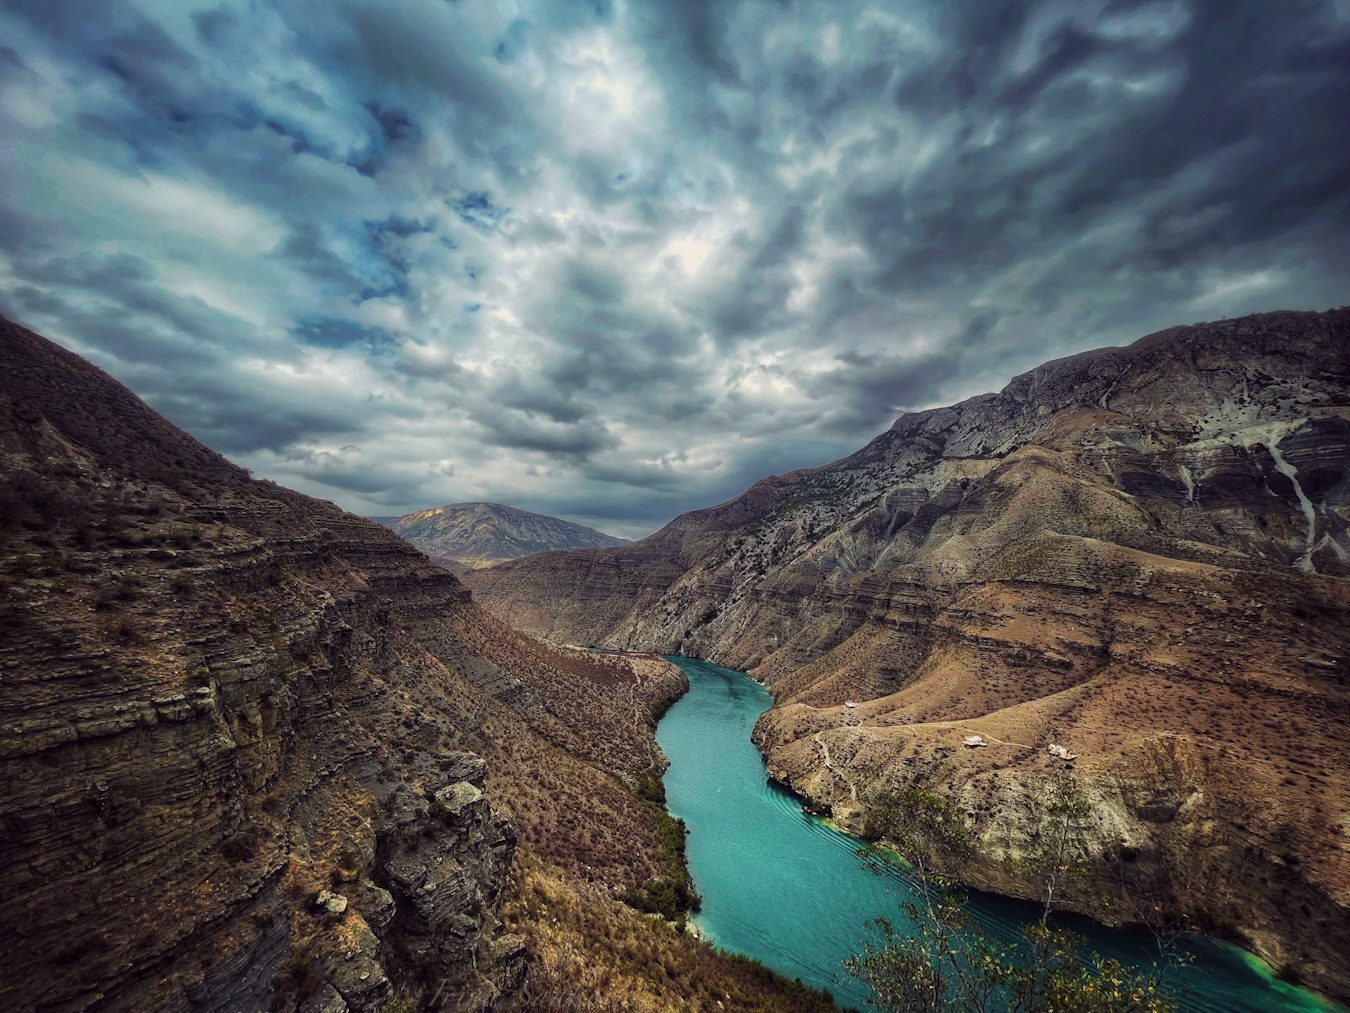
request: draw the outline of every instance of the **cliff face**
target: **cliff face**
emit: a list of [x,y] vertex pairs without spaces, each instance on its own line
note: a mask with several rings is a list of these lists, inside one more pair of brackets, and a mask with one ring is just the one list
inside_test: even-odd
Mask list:
[[[1206,930],[1230,935],[1340,995],[1350,993],[1350,782],[1350,686],[1350,311],[1270,314],[1165,331],[1133,343],[1049,363],[1015,379],[1000,393],[904,417],[860,452],[824,467],[766,479],[729,503],[684,515],[658,533],[623,548],[539,555],[468,575],[476,600],[517,627],[558,640],[687,653],[748,670],[774,688],[777,703],[755,732],[773,773],[857,828],[905,782],[932,784],[964,809],[983,848],[967,879],[1011,894],[1036,892],[999,860],[1030,849],[1057,742],[1078,754],[1077,776],[1096,804],[1090,828],[1093,875],[1068,901],[1111,921],[1157,907]],[[972,733],[991,744],[963,749]]]
[[[393,998],[450,1009],[507,1009],[525,971],[521,940],[503,930],[497,906],[518,834],[541,854],[619,884],[640,885],[662,874],[651,815],[621,779],[664,763],[650,736],[650,709],[680,692],[682,676],[658,659],[593,658],[543,647],[482,613],[456,579],[380,526],[245,474],[167,423],[105,374],[38,336],[0,320],[0,630],[0,954],[0,1005],[12,1010],[377,1011]],[[584,812],[589,832],[572,826]]]
[[496,503],[461,503],[447,505],[394,518],[379,518],[381,522],[431,557],[448,560],[452,571],[457,573],[544,551],[609,547],[627,544],[624,540],[581,525]]

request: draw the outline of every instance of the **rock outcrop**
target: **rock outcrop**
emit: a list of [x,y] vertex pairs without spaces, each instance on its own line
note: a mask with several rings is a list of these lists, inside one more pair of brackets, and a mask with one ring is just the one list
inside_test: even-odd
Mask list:
[[521,939],[503,930],[497,908],[518,834],[543,855],[625,886],[661,875],[652,815],[623,782],[664,763],[651,737],[650,713],[682,691],[682,675],[658,659],[601,658],[552,649],[517,634],[477,609],[456,579],[385,528],[249,475],[179,431],[91,364],[20,327],[0,320],[0,826],[0,1006],[7,1010],[211,1013],[375,1011],[393,1002],[455,1010],[508,1009],[526,970]]
[[[1096,805],[1089,830],[1092,874],[1066,901],[1109,921],[1135,920],[1145,909],[1236,940],[1330,992],[1350,995],[1350,580],[1350,309],[1320,313],[1276,313],[1180,328],[1047,364],[1014,379],[999,393],[903,417],[858,453],[826,466],[766,479],[728,503],[683,515],[657,533],[622,548],[543,554],[468,574],[476,601],[520,629],[561,641],[696,655],[750,671],[773,689],[777,703],[755,730],[771,772],[857,830],[905,784],[929,784],[962,808],[983,848],[967,879],[1011,894],[1034,895],[1036,887],[1000,860],[1031,849],[1058,744],[1073,754],[1078,780]],[[960,748],[975,733],[988,748]]]
[[500,504],[472,502],[451,504],[392,518],[371,518],[384,524],[456,574],[544,551],[611,547],[626,544],[626,540],[578,524]]

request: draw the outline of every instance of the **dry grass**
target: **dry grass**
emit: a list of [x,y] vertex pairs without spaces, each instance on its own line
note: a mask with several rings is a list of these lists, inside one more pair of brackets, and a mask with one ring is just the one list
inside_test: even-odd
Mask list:
[[835,1006],[819,993],[795,985],[754,962],[727,955],[660,920],[633,912],[592,883],[581,881],[530,854],[520,854],[504,906],[504,917],[510,930],[524,937],[531,956],[530,997],[531,1009],[579,1011],[620,1008],[638,1013],[723,1011],[821,1013]]

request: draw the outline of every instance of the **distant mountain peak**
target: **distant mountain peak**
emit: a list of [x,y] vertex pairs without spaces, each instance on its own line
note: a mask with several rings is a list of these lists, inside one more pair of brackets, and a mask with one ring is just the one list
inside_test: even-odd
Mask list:
[[628,541],[588,527],[554,517],[523,510],[506,504],[487,502],[466,502],[441,505],[394,518],[374,518],[432,557],[460,565],[449,568],[475,569],[545,551],[620,546]]

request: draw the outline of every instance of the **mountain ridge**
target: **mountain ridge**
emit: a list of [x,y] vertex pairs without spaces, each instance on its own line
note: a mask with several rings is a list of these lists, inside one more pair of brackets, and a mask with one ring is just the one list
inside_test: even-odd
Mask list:
[[614,656],[552,647],[507,628],[473,604],[462,584],[384,527],[245,472],[171,424],[101,369],[34,333],[0,318],[0,649],[0,948],[0,1006],[17,1011],[216,1013],[373,1013],[394,1007],[505,1012],[525,1001],[563,1006],[603,974],[614,990],[644,1004],[668,987],[680,992],[674,1008],[701,1008],[732,992],[763,1013],[817,1008],[803,998],[622,903],[667,889],[672,856],[657,839],[658,813],[637,788],[666,765],[653,737],[654,717],[688,685],[676,667],[651,655]]
[[[765,478],[729,501],[679,516],[658,532],[622,548],[548,553],[467,574],[475,600],[518,628],[559,641],[694,655],[748,671],[772,688],[777,702],[755,729],[771,773],[855,831],[890,797],[896,777],[935,787],[969,816],[981,857],[961,875],[975,885],[1025,897],[1035,891],[1000,864],[998,854],[1028,846],[1027,802],[1043,791],[1057,761],[1045,752],[1047,735],[1080,755],[1075,766],[1094,804],[1092,878],[1068,903],[1107,921],[1138,921],[1156,907],[1176,922],[1235,938],[1270,961],[1339,995],[1349,995],[1350,789],[1345,721],[1350,701],[1350,309],[1322,313],[1280,312],[1156,331],[1128,345],[1065,356],[1014,377],[1001,391],[902,417],[855,453],[823,466]],[[971,733],[1006,745],[963,750]]]
[[589,547],[599,548],[621,546],[629,541],[576,523],[498,503],[473,501],[444,505],[396,517],[371,518],[394,531],[431,557],[456,572],[479,568],[543,551]]
[[816,1013],[819,998],[726,957],[642,913],[669,900],[674,860],[648,785],[667,763],[653,740],[654,717],[688,686],[678,668],[653,655],[607,655],[549,646],[506,627],[473,603],[461,583],[384,527],[247,473],[172,425],[112,377],[60,346],[0,317],[0,801],[1,1007],[74,1013],[372,1013],[400,1008],[486,1013],[529,1005],[565,1008],[583,996],[622,995],[641,1008],[704,1009],[731,994],[750,1013]]

